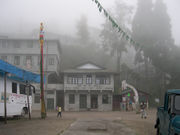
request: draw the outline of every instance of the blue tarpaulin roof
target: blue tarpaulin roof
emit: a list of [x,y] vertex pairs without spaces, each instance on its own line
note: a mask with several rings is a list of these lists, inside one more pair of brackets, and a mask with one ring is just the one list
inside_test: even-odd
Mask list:
[[[33,73],[29,71],[27,71],[25,70],[12,65],[2,60],[0,60],[0,71],[1,75],[4,75],[5,72],[8,73],[12,74],[9,76],[7,76],[11,79],[19,81],[26,82],[26,81],[31,82],[40,83],[40,75],[38,74]],[[45,82],[45,77],[44,80]]]

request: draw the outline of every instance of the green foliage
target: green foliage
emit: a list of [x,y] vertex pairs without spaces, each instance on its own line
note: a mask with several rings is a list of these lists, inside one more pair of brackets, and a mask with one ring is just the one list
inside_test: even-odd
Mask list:
[[[112,56],[116,56],[117,58],[117,68],[116,66],[117,72],[120,72],[120,63],[122,52],[128,51],[126,49],[127,41],[123,40],[120,35],[112,25],[109,21],[110,20],[106,20],[104,24],[103,23],[103,28],[100,36],[102,40],[102,44],[105,51],[109,52],[111,55]],[[115,6],[114,16],[118,23],[124,30],[129,31],[125,26],[126,26],[127,22],[129,22],[129,17],[128,17],[131,12],[130,8],[125,4],[120,2],[116,2],[116,8]],[[128,37],[127,37],[125,38],[130,38]]]
[[[116,28],[117,24],[114,23],[113,19],[109,16],[111,18],[109,18],[112,23],[112,24],[108,21],[110,20],[106,20],[104,24],[103,23],[103,28],[101,32],[100,36],[102,40],[102,44],[105,51],[107,52],[113,57],[115,56],[117,59],[116,66],[116,70],[118,74],[115,78],[115,93],[119,93],[121,86],[120,73],[121,69],[121,61],[122,53],[127,51],[126,47],[127,43],[127,40],[129,40],[129,36],[127,36],[129,34],[124,33],[124,35],[126,35],[126,41],[125,38],[121,38],[121,35],[117,32],[115,28]],[[131,14],[131,11],[129,7],[124,3],[118,2],[116,0],[116,5],[114,13],[115,20],[117,20],[119,26],[124,30],[129,31],[125,26],[127,25],[127,22],[129,22],[129,14]],[[123,37],[123,34],[122,35]]]
[[[153,7],[152,0],[139,0],[138,2],[138,6],[137,11],[134,18],[132,26],[133,33],[132,33],[134,40],[143,45],[142,50],[143,51],[138,51],[136,57],[136,64],[141,63],[145,63],[146,72],[148,72],[148,64],[153,64],[156,71],[156,74],[152,77],[154,78],[150,78],[147,76],[143,80],[141,76],[142,82],[140,82],[136,81],[136,86],[142,89],[146,89],[148,91],[152,94],[152,99],[156,97],[160,98],[161,103],[166,89],[172,88],[176,88],[180,87],[179,83],[180,79],[180,65],[178,61],[179,61],[180,55],[180,48],[174,45],[174,42],[172,38],[171,31],[170,19],[167,13],[166,5],[164,4],[162,0],[157,0]],[[167,81],[171,81],[168,84]],[[167,80],[167,75],[169,76]],[[152,103],[153,105],[153,100]]]

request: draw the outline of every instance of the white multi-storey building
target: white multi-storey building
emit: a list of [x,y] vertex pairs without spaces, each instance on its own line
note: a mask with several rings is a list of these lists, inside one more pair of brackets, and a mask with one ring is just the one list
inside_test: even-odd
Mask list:
[[[40,47],[39,40],[37,39],[15,39],[3,37],[1,37],[0,40],[0,59],[1,59],[7,62],[16,66],[30,71],[36,73],[40,73]],[[45,98],[47,109],[55,109],[56,105],[61,105],[62,103],[57,100],[59,97],[63,96],[62,91],[59,90],[63,90],[63,86],[59,84],[58,85],[59,80],[58,78],[60,70],[61,55],[60,57],[61,48],[59,40],[54,40],[50,39],[52,40],[45,40],[44,47],[44,73],[47,79],[46,78],[45,89]],[[40,108],[40,89],[39,85],[36,85],[36,93],[33,97],[33,104],[32,108],[35,109],[39,110]]]

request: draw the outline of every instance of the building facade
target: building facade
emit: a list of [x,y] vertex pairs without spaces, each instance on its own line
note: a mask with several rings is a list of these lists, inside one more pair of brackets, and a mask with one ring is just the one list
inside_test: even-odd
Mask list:
[[[40,47],[39,40],[37,39],[15,39],[4,37],[0,39],[0,59],[1,59],[9,63],[26,70],[36,73],[40,74]],[[60,71],[60,66],[61,58],[60,54],[61,51],[60,44],[59,40],[55,40],[51,39],[52,40],[45,40],[44,45],[44,75],[46,76],[45,91],[45,98],[46,108],[51,110],[56,108],[57,102],[56,100],[58,91],[63,91],[63,85],[58,84],[57,78]],[[33,104],[32,108],[35,110],[40,110],[40,88],[39,84],[34,84],[36,87],[36,92],[34,96],[33,94]]]
[[114,90],[114,73],[92,63],[85,63],[73,69],[65,70],[64,73],[64,110],[67,111],[87,111],[91,110],[96,111],[111,111],[112,109],[112,97]]

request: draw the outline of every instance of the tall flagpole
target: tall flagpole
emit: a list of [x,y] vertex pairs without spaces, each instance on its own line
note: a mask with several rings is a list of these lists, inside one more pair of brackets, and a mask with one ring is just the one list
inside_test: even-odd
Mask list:
[[43,63],[43,50],[44,38],[43,23],[40,23],[40,40],[39,38],[40,42],[40,58],[41,56],[40,69],[41,81],[40,82],[41,96],[41,118],[44,119],[46,118],[46,110],[45,106],[44,93],[44,78]]

